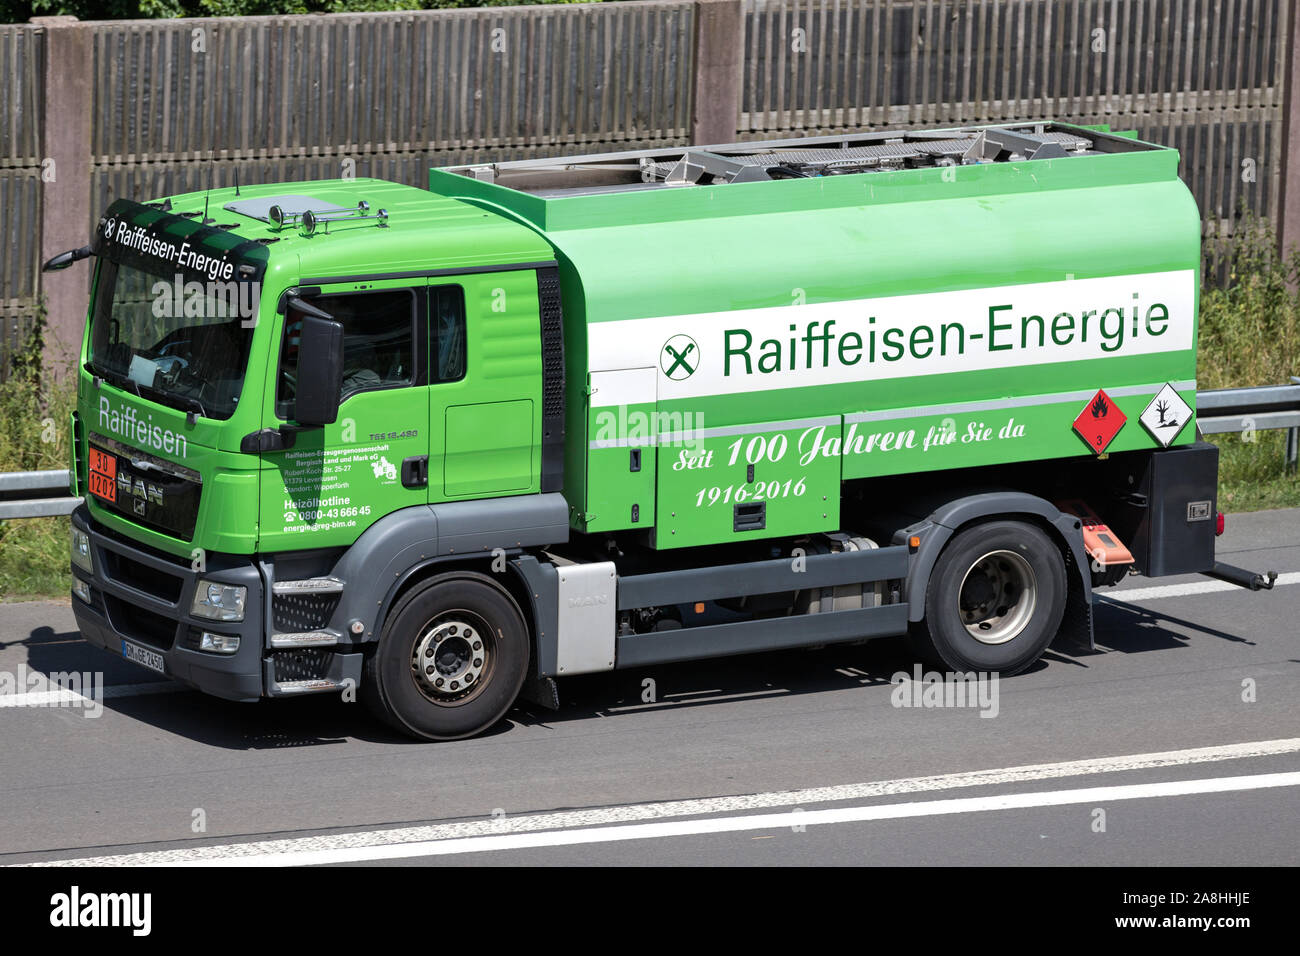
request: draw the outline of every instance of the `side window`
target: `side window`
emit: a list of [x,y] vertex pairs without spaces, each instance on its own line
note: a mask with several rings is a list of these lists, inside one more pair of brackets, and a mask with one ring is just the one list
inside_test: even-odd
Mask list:
[[[343,325],[344,337],[343,371],[341,401],[361,391],[409,386],[415,382],[415,292],[403,289],[376,292],[322,296],[311,300]],[[277,414],[286,418],[295,395],[298,376],[311,371],[298,369],[298,339],[301,329],[301,314],[291,309],[286,317],[277,390]]]
[[459,286],[442,286],[430,289],[431,332],[430,337],[431,364],[430,384],[457,381],[464,378],[466,371],[466,324],[463,289]]

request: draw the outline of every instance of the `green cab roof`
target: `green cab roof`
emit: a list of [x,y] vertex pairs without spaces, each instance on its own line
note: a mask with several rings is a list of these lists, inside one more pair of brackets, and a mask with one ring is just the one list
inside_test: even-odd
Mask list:
[[[297,256],[294,270],[302,280],[396,274],[550,261],[555,257],[551,246],[532,229],[497,214],[421,189],[372,178],[358,178],[230,187],[175,195],[157,200],[169,214],[206,216],[213,228],[224,229],[237,238],[266,245],[269,269],[290,265],[289,256]],[[273,222],[268,210],[276,205],[289,214],[281,223]],[[302,212],[310,209],[316,221],[312,230],[305,224]]]

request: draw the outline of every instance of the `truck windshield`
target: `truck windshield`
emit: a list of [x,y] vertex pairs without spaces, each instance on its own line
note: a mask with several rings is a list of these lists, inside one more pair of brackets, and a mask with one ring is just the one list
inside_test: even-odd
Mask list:
[[89,370],[116,385],[161,403],[217,419],[229,419],[237,405],[243,385],[253,329],[257,287],[255,283],[187,281],[178,275],[159,275],[107,260],[102,263],[90,331]]

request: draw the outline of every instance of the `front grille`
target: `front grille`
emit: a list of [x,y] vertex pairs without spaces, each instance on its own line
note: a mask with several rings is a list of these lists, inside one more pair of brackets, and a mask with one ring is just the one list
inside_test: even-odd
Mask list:
[[128,638],[164,651],[171,649],[176,637],[178,622],[146,609],[136,604],[130,604],[113,595],[104,593],[103,597],[108,618],[114,630]]
[[272,610],[274,630],[279,633],[295,633],[322,629],[327,627],[341,597],[338,592],[317,594],[309,593],[281,593],[273,595]]
[[94,522],[94,531],[103,537],[159,560],[174,567],[177,574],[185,574],[190,568],[190,563],[188,559],[178,557],[146,543],[139,541],[101,523]]
[[89,444],[114,462],[115,478],[109,491],[110,497],[94,496],[94,504],[143,527],[185,540],[193,539],[202,491],[201,473],[92,432],[89,436]]
[[327,678],[334,652],[321,649],[299,649],[279,652],[273,655],[274,671],[274,678],[277,683],[306,680],[318,680]]
[[173,604],[179,601],[184,582],[183,579],[141,563],[120,553],[107,548],[102,548],[101,553],[104,558],[104,573],[110,579]]

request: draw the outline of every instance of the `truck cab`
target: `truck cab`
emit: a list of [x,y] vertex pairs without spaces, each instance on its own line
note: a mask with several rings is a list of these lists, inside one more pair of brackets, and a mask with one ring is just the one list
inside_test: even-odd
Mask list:
[[[207,692],[237,700],[340,689],[361,679],[359,646],[372,632],[381,607],[339,608],[349,581],[383,571],[369,565],[365,541],[435,524],[433,505],[470,502],[511,522],[507,499],[523,497],[536,511],[543,487],[559,478],[546,474],[541,284],[554,269],[553,252],[534,232],[462,203],[389,182],[359,180],[193,193],[146,205],[119,199],[107,210],[96,232],[94,291],[78,379],[74,480],[86,500],[73,517],[75,608],[81,630],[90,641]],[[550,496],[545,535],[563,537],[566,518],[562,503]],[[512,547],[550,543],[516,533]]]

